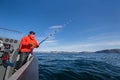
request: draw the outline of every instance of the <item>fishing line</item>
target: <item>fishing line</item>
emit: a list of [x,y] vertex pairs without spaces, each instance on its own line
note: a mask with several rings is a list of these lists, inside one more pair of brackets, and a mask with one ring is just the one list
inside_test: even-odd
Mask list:
[[60,26],[64,26],[62,27],[59,26],[58,28],[54,28],[52,29],[56,29],[46,37],[45,36],[45,40],[44,38],[43,40],[39,42],[39,45],[46,41],[48,38],[54,35],[59,31],[61,31],[59,30],[65,27],[78,18],[80,17],[78,15],[76,18],[72,18],[67,21],[67,22]]

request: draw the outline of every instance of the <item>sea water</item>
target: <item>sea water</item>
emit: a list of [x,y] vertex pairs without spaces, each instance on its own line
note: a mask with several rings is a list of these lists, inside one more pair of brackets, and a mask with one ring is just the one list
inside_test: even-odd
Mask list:
[[120,80],[120,54],[116,53],[37,53],[36,55],[38,59],[39,67],[39,80]]

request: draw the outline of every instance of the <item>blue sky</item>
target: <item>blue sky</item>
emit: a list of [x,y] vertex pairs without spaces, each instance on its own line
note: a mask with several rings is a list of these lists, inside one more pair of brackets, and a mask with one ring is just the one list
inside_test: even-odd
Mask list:
[[36,32],[36,38],[39,42],[43,39],[55,29],[51,29],[51,27],[55,26],[56,27],[62,26],[62,30],[61,28],[58,33],[51,37],[37,49],[34,50],[39,51],[94,51],[104,49],[120,48],[120,4],[119,6],[120,1],[118,0],[0,0],[0,27],[17,30],[23,32],[23,35],[27,35],[28,32],[32,30]]

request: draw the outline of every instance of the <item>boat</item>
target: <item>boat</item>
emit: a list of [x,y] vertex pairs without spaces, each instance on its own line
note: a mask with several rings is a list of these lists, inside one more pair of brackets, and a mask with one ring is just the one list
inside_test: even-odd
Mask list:
[[17,38],[18,36],[17,37],[18,33],[22,33],[21,32],[13,30],[2,28],[0,28],[0,80],[39,80],[38,66],[38,62],[36,57],[34,56],[32,56],[30,55],[27,61],[20,69],[16,70],[15,67],[17,62],[19,58],[19,49],[18,51],[19,43],[20,39],[16,39],[15,40],[15,35],[10,35],[10,33],[17,33],[17,36],[16,34]]

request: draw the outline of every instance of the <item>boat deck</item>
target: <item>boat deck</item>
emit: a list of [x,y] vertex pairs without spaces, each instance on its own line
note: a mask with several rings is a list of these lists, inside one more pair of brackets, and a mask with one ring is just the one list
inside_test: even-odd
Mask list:
[[13,74],[8,80],[39,80],[38,66],[38,62],[36,58],[35,57],[23,65],[20,69]]

